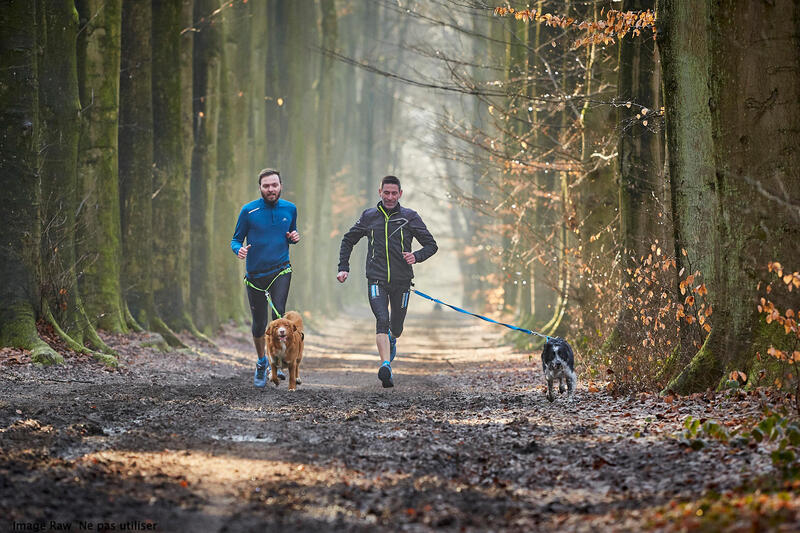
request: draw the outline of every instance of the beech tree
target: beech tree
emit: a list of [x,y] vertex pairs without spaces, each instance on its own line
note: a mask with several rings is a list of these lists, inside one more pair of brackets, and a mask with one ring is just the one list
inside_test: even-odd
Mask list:
[[3,222],[0,226],[0,324],[0,345],[19,347],[31,350],[33,360],[40,363],[53,363],[63,361],[62,357],[40,339],[35,326],[39,305],[40,220],[41,184],[38,172],[40,124],[39,119],[37,41],[38,20],[36,2],[5,0],[0,5],[0,68],[0,177],[5,196],[1,208]]
[[79,264],[78,273],[79,288],[90,320],[98,327],[111,332],[128,332],[124,312],[120,280],[121,248],[121,230],[118,171],[119,80],[122,2],[118,0],[76,0],[80,21],[77,47],[79,91],[81,106],[81,127],[78,157],[78,192],[80,200],[77,212],[77,237],[76,246]]

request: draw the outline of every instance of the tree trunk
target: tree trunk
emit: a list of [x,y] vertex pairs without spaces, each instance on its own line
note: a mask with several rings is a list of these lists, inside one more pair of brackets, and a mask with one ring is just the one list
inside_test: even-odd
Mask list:
[[[659,6],[660,27],[658,44],[661,54],[664,82],[664,95],[667,120],[667,139],[676,253],[679,271],[685,269],[688,275],[699,270],[707,283],[712,297],[715,293],[713,261],[714,252],[709,235],[716,227],[715,163],[710,110],[708,104],[710,97],[709,79],[711,67],[709,27],[711,8],[710,1],[690,2],[683,0],[664,0]],[[722,362],[711,355],[703,346],[686,369],[669,384],[668,388],[680,393],[687,393],[705,389],[718,381],[723,371]],[[692,341],[682,328],[681,349],[685,357],[694,353]]]
[[81,108],[81,131],[79,147],[78,174],[80,200],[78,209],[77,244],[80,290],[89,318],[100,328],[114,332],[127,332],[123,313],[120,280],[121,246],[121,231],[119,197],[117,140],[121,23],[121,0],[77,0],[77,5],[81,26],[78,42],[78,67]]
[[3,222],[0,226],[0,321],[0,346],[11,346],[31,350],[33,362],[43,364],[63,362],[63,358],[39,338],[35,324],[39,301],[37,273],[40,259],[40,217],[39,139],[37,60],[37,15],[36,2],[16,0],[1,0],[0,5],[0,81],[0,183],[3,190],[3,201],[0,205],[0,213]]
[[194,17],[197,25],[203,18],[203,22],[194,33],[194,118],[194,144],[192,160],[190,226],[192,230],[191,249],[191,300],[193,315],[196,325],[207,334],[219,324],[216,308],[215,293],[216,273],[214,267],[214,209],[217,180],[217,136],[220,104],[221,48],[221,31],[219,19],[209,17],[218,6],[211,0],[197,0],[195,4]]
[[43,300],[54,305],[54,315],[65,331],[76,343],[83,344],[82,304],[78,290],[75,268],[75,209],[77,205],[77,154],[80,126],[76,55],[78,20],[73,0],[47,2],[39,0],[38,7],[41,22],[39,40],[42,48],[39,83],[39,112],[41,144],[42,214],[42,240]]
[[[249,48],[239,43],[249,43],[249,18],[245,12],[248,8],[248,4],[238,4],[227,12],[223,23],[219,104],[220,108],[217,142],[217,180],[214,211],[213,257],[217,276],[214,295],[216,301],[218,317],[223,322],[241,317],[241,262],[232,255],[229,245],[236,218],[241,207],[242,182],[247,178],[236,153],[244,144],[246,130],[242,127],[246,122],[246,113],[242,106],[246,101],[245,95],[250,89],[248,85]],[[242,59],[246,63],[242,69]]]
[[[318,187],[319,204],[310,214],[313,218],[313,227],[318,228],[316,237],[321,240],[321,244],[313,246],[314,258],[308,266],[314,285],[313,290],[316,297],[315,308],[327,309],[332,300],[330,277],[330,265],[336,261],[333,239],[329,238],[331,218],[331,175],[335,169],[333,151],[335,143],[333,117],[335,112],[336,82],[336,60],[324,55],[321,59],[319,76],[319,110],[320,122],[317,128],[317,166],[316,170]],[[319,4],[322,30],[322,49],[333,50],[337,49],[338,31],[335,0],[320,0]]]
[[[678,168],[672,179],[688,180],[687,170],[697,170],[704,178],[697,202],[714,211],[687,230],[685,220],[675,228],[679,243],[687,249],[689,260],[700,255],[713,309],[712,332],[686,369],[667,387],[682,394],[717,386],[730,369],[748,371],[757,351],[764,352],[769,342],[759,324],[756,306],[758,282],[767,262],[774,259],[797,264],[798,225],[786,224],[782,216],[777,216],[773,197],[763,191],[777,191],[792,205],[800,196],[796,134],[800,117],[799,48],[796,28],[800,7],[790,0],[768,4],[730,1],[703,2],[707,15],[697,11],[698,3],[668,2],[663,55],[670,58],[669,78],[665,64],[665,80],[672,81],[675,100],[667,100],[668,110],[681,119],[693,108],[699,115],[692,118],[702,129],[679,130],[679,120],[669,132],[670,162],[698,161],[703,164],[690,169]],[[695,44],[692,64],[675,61],[675,47],[688,43]],[[693,30],[682,43],[674,38],[686,26]],[[697,100],[682,100],[689,88],[699,92]],[[686,80],[686,73],[694,74],[696,80]],[[700,27],[688,26],[691,21],[699,21]]]
[[[361,175],[364,185],[363,192],[366,206],[374,206],[377,186],[381,177],[375,175],[375,93],[377,76],[366,71],[362,76],[362,81],[358,108],[357,112],[362,117],[358,128],[362,150],[361,154]],[[376,62],[374,47],[376,43],[379,20],[379,4],[369,2],[361,6],[363,19],[360,33],[360,53],[371,61]]]
[[[503,306],[506,311],[519,311],[520,283],[523,279],[520,252],[519,216],[513,211],[515,180],[507,169],[502,179],[501,192],[503,234]],[[506,42],[505,75],[506,86],[517,90],[524,86],[527,73],[527,21],[506,21],[506,32],[504,37]],[[525,117],[527,113],[522,101],[519,96],[506,99],[506,120],[504,124],[505,133],[503,139],[506,161],[515,160],[520,149],[520,137],[524,131]]]
[[183,127],[188,122],[191,133],[191,110],[183,114],[182,75],[182,44],[191,43],[191,38],[180,34],[184,27],[181,18],[182,0],[152,0],[152,80],[154,180],[152,190],[152,211],[153,239],[152,261],[157,267],[152,270],[152,282],[155,312],[169,327],[178,331],[195,329],[188,312],[189,253],[189,180],[186,165]]
[[[248,150],[243,180],[244,194],[243,201],[247,202],[251,198],[257,198],[260,194],[257,181],[257,174],[261,169],[273,165],[267,158],[272,148],[268,141],[268,132],[274,127],[267,122],[268,109],[276,105],[274,101],[269,99],[267,90],[268,72],[267,68],[271,50],[269,46],[270,38],[268,31],[271,17],[270,6],[267,1],[252,3],[252,21],[250,29],[250,52],[248,56],[250,73],[249,114],[247,118],[248,128],[247,146]],[[240,263],[237,270],[240,274],[237,279],[238,285],[235,292],[241,307],[247,309],[246,291],[242,282],[243,262],[233,259]],[[227,225],[228,231],[233,233],[233,213]],[[249,319],[250,313],[245,311],[245,322]]]
[[284,44],[289,50],[288,62],[285,66],[288,83],[287,113],[290,118],[287,128],[288,153],[289,159],[284,177],[284,196],[298,206],[298,231],[309,237],[290,249],[294,262],[293,284],[290,298],[293,303],[288,308],[304,308],[316,301],[311,273],[314,261],[312,238],[322,229],[314,227],[314,210],[319,208],[321,201],[318,195],[318,179],[314,162],[317,156],[315,143],[308,141],[310,133],[309,124],[315,123],[318,65],[319,55],[313,50],[318,47],[316,25],[308,21],[308,15],[316,12],[313,0],[295,0],[287,12],[287,40]]
[[[557,300],[554,306],[554,310],[551,320],[541,327],[541,332],[547,335],[555,335],[562,332],[565,328],[563,321],[572,291],[571,286],[571,268],[568,256],[568,248],[574,249],[573,243],[574,237],[574,208],[569,183],[569,173],[565,171],[560,171],[558,182],[561,208],[560,219],[555,224],[555,245],[557,250],[558,288]],[[558,140],[558,144],[564,149],[569,143],[568,134],[569,115],[571,107],[565,100],[559,110],[560,120],[560,132],[555,136]],[[566,75],[562,75],[558,90],[563,96],[572,93],[572,87],[568,87],[568,79]],[[560,72],[565,73],[568,67],[566,53],[561,56],[561,63]],[[564,4],[563,16],[569,17],[572,3],[568,0]]]
[[[661,108],[661,80],[659,55],[654,40],[648,35],[630,36],[620,40],[618,88],[617,122],[621,130],[618,147],[619,175],[619,200],[621,247],[621,284],[628,295],[639,288],[633,273],[644,257],[651,253],[651,246],[655,244],[668,256],[673,238],[672,229],[667,223],[668,203],[668,182],[664,175],[664,135],[653,123],[656,119],[651,116],[648,127],[642,123],[648,118],[640,116],[645,108],[649,114]],[[633,320],[632,310],[623,304],[612,338],[616,347],[630,346],[639,339],[632,336],[636,329],[631,327]],[[655,0],[627,0],[622,10],[651,10],[655,8]]]
[[120,121],[118,133],[119,151],[119,173],[123,259],[121,271],[125,299],[135,320],[145,328],[149,328],[154,311],[154,303],[152,286],[153,244],[152,206],[153,184],[153,125],[151,38],[152,32],[152,11],[150,1],[124,2],[122,18],[120,89]]

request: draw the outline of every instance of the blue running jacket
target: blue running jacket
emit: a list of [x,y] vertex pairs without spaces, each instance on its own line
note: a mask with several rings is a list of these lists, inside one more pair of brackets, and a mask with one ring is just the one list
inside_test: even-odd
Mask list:
[[255,278],[271,274],[280,270],[289,262],[289,247],[290,242],[285,233],[297,230],[297,208],[293,203],[279,198],[275,204],[267,203],[262,197],[243,206],[239,216],[231,242],[231,248],[234,254],[238,254],[239,250],[244,244],[245,238],[250,246],[246,260],[246,270],[248,277]]

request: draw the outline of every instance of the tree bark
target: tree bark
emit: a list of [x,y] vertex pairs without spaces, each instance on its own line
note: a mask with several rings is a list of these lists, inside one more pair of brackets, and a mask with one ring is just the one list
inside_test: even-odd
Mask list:
[[[323,55],[320,64],[319,81],[319,102],[318,115],[321,119],[317,131],[317,164],[316,173],[320,203],[310,214],[313,218],[313,227],[318,228],[317,235],[322,242],[317,246],[313,246],[314,256],[309,266],[317,308],[326,309],[332,301],[332,285],[329,281],[329,266],[335,262],[334,240],[329,237],[331,218],[331,175],[335,168],[333,150],[339,140],[335,138],[333,119],[335,111],[335,99],[337,90],[336,61],[328,56]],[[335,0],[320,0],[319,5],[322,35],[322,48],[326,50],[336,50],[338,46],[338,30]]]
[[121,275],[124,296],[133,317],[143,328],[150,328],[154,309],[152,284],[153,270],[153,226],[152,222],[153,170],[153,140],[152,60],[151,56],[152,10],[150,2],[140,1],[123,3],[122,22],[120,87],[120,122],[118,132],[119,154],[119,172],[122,242],[122,256]]
[[319,55],[313,50],[319,46],[317,38],[317,25],[308,20],[308,14],[316,13],[314,0],[295,0],[287,11],[287,39],[284,44],[289,52],[285,67],[288,84],[288,95],[286,101],[287,113],[290,118],[286,132],[288,144],[287,151],[289,157],[283,177],[283,196],[296,204],[298,209],[298,231],[309,237],[290,249],[294,264],[293,281],[289,308],[306,308],[316,301],[311,273],[314,263],[313,237],[318,235],[320,228],[313,227],[314,219],[313,214],[322,202],[318,195],[318,178],[314,162],[317,156],[315,143],[307,141],[310,135],[309,126],[317,121],[315,116],[319,68]]
[[127,332],[123,314],[120,278],[121,248],[121,229],[119,199],[117,134],[118,128],[121,19],[121,0],[78,0],[76,4],[80,19],[78,46],[78,66],[81,107],[81,131],[79,147],[78,173],[80,201],[77,216],[78,282],[88,316],[99,328],[114,332]]
[[[676,225],[677,240],[687,249],[689,259],[700,256],[714,311],[710,335],[685,370],[667,386],[678,393],[686,393],[717,386],[729,370],[748,371],[757,351],[765,352],[768,343],[756,311],[758,282],[767,262],[776,259],[797,265],[798,226],[776,215],[776,206],[762,190],[778,190],[792,205],[800,196],[796,143],[797,125],[800,121],[800,48],[796,28],[800,7],[790,0],[777,1],[772,4],[729,1],[702,2],[707,15],[697,11],[698,4],[668,3],[664,54],[675,60],[676,35],[684,26],[695,30],[683,39],[698,48],[687,51],[694,63],[671,62],[670,81],[675,81],[673,96],[684,96],[689,88],[699,92],[698,100],[668,99],[668,111],[685,118],[687,103],[701,115],[692,121],[702,127],[699,137],[696,129],[669,131],[670,161],[695,161],[700,157],[703,180],[700,201],[713,213],[686,230],[686,224]],[[688,180],[687,169],[679,168],[672,179]],[[699,78],[691,84],[684,77],[689,72]],[[700,28],[687,25],[694,20],[702,21]]]
[[152,282],[155,312],[169,327],[178,331],[194,329],[188,310],[189,254],[189,179],[186,164],[183,129],[187,122],[191,134],[191,111],[183,113],[182,45],[190,44],[192,39],[180,33],[185,27],[181,18],[182,0],[152,0],[152,48],[153,161],[152,212],[153,237],[152,262],[157,267],[152,270]]
[[195,324],[207,334],[219,324],[215,299],[215,286],[216,276],[213,250],[214,244],[214,210],[217,181],[217,138],[220,103],[221,49],[222,41],[220,20],[210,15],[218,6],[211,0],[196,0],[194,14],[195,24],[200,24],[194,33],[194,84],[194,143],[192,161],[190,225],[192,229],[191,264],[190,276],[192,291],[190,297]]
[[55,305],[55,315],[65,331],[79,344],[83,344],[83,330],[80,318],[82,308],[75,271],[75,209],[77,205],[77,154],[80,126],[76,55],[76,42],[78,27],[77,13],[72,0],[47,2],[38,0],[41,52],[39,87],[39,112],[41,143],[42,215],[42,262],[43,278],[42,291],[44,300]]
[[41,182],[38,174],[39,158],[39,133],[37,62],[37,2],[14,0],[2,0],[0,5],[0,81],[0,184],[3,190],[3,201],[0,205],[0,214],[3,222],[0,227],[0,346],[20,347],[32,351],[32,360],[38,364],[62,363],[64,359],[39,338],[35,323],[39,301],[37,272],[39,268]]
[[[647,257],[653,244],[663,251],[665,258],[672,252],[673,233],[667,215],[670,211],[668,181],[664,173],[664,134],[653,122],[658,119],[651,115],[648,126],[643,124],[648,115],[658,111],[662,106],[660,60],[656,44],[649,35],[634,36],[630,35],[620,40],[618,88],[617,93],[617,121],[621,131],[618,144],[619,184],[618,190],[621,243],[621,284],[627,295],[638,286],[632,273],[640,265],[642,257]],[[627,306],[623,305],[612,338],[615,348],[629,346],[638,341],[631,335],[636,331],[631,326],[633,316]],[[651,10],[655,8],[655,0],[626,0],[622,10],[629,11]],[[649,111],[644,117],[640,116],[645,108]]]
[[244,200],[245,186],[251,193],[256,187],[255,176],[257,170],[248,172],[246,155],[247,139],[248,100],[251,89],[250,76],[250,4],[235,4],[226,12],[222,32],[221,76],[220,89],[220,115],[218,127],[217,163],[218,173],[217,192],[215,196],[214,249],[215,268],[217,275],[215,298],[217,302],[217,312],[221,321],[242,319],[244,309],[242,297],[242,264],[232,254],[229,245],[236,218]]

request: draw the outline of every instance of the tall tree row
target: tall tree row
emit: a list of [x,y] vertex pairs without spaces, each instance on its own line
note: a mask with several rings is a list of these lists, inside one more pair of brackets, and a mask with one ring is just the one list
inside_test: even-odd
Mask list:
[[[2,297],[0,305],[0,344],[30,349],[37,363],[59,362],[62,358],[41,339],[36,328],[48,322],[72,350],[89,352],[108,364],[115,364],[112,352],[95,330],[121,333],[144,328],[161,334],[170,345],[183,345],[175,333],[184,331],[202,338],[228,320],[243,321],[247,316],[241,280],[244,265],[231,253],[229,244],[240,206],[258,194],[256,179],[259,168],[285,164],[285,195],[301,206],[300,231],[315,233],[330,229],[330,175],[352,163],[333,156],[345,151],[346,139],[334,140],[336,100],[351,98],[336,81],[335,64],[321,55],[319,47],[337,48],[337,9],[335,0],[310,1],[303,5],[274,2],[183,0],[136,2],[76,0],[26,2],[5,0],[0,11],[2,58],[2,184],[8,194],[2,210]],[[297,278],[293,307],[326,306],[321,278],[334,247],[327,243],[294,251]],[[272,112],[290,107],[300,120],[276,120]]]
[[[581,162],[582,170],[574,184],[564,188],[562,221],[571,272],[584,280],[563,295],[578,296],[568,307],[582,328],[569,330],[590,346],[588,330],[608,328],[600,321],[584,322],[594,308],[610,307],[619,311],[611,342],[603,346],[625,372],[633,372],[632,353],[660,350],[666,360],[642,359],[652,369],[659,369],[656,381],[676,392],[687,393],[721,385],[733,369],[754,374],[770,365],[761,355],[780,340],[781,327],[759,318],[757,306],[771,260],[795,267],[800,256],[797,235],[797,152],[793,147],[799,110],[797,66],[800,62],[800,47],[792,28],[798,17],[797,3],[701,2],[630,0],[622,8],[634,14],[658,13],[658,43],[651,32],[630,31],[625,37],[617,26],[614,42],[619,51],[616,96],[611,99],[598,98],[602,72],[592,68],[597,62],[597,51],[587,50],[576,59],[585,78],[575,87],[577,77],[568,75],[572,61],[548,60],[551,73],[561,69],[564,95],[587,94],[576,130],[567,122],[562,122],[555,153]],[[604,137],[617,138],[616,170],[619,184],[618,218],[609,215],[610,167],[594,165],[591,157],[613,158]],[[599,20],[597,15],[577,10],[567,14],[588,22]],[[667,323],[678,330],[671,340],[660,333]],[[536,8],[558,15],[556,5],[542,2]],[[581,137],[581,150],[569,150],[576,135]],[[609,306],[607,297],[618,290],[618,304]],[[523,60],[510,58],[509,69],[523,65]],[[597,259],[615,267],[598,271]],[[609,41],[586,41],[575,50]],[[615,129],[603,132],[602,116]],[[670,341],[657,348],[655,336]],[[605,110],[618,110],[612,121]],[[691,307],[694,321],[684,319]],[[567,98],[559,109],[570,110]],[[516,195],[515,204],[525,200],[524,195]],[[603,277],[620,281],[606,284]],[[531,157],[531,165],[544,161]]]
[[[420,17],[432,24],[451,25],[488,48],[505,46],[505,58],[483,53],[481,59],[457,56],[457,47],[436,51],[450,77],[450,90],[469,90],[494,119],[494,130],[474,121],[472,140],[486,152],[481,175],[503,174],[502,180],[484,179],[478,185],[492,201],[484,213],[498,222],[499,232],[484,236],[481,245],[500,261],[496,278],[487,277],[486,295],[502,293],[507,312],[523,317],[533,310],[527,325],[541,332],[565,334],[578,338],[594,372],[598,362],[634,387],[662,387],[682,393],[719,386],[733,369],[753,373],[770,365],[758,356],[780,340],[779,327],[759,317],[757,306],[771,260],[797,269],[797,152],[792,146],[798,120],[798,38],[791,28],[799,15],[795,3],[643,1],[585,4],[543,1],[530,5],[497,2],[508,18],[495,18],[487,32],[474,32],[474,8],[453,2],[447,8],[418,6]],[[481,210],[477,195],[454,190]],[[527,7],[534,12],[518,18],[509,9]],[[474,65],[472,79],[455,65]],[[526,279],[533,283],[533,292],[518,289]],[[446,129],[462,136],[464,129],[453,123]],[[526,24],[527,36],[522,38],[517,26]],[[636,373],[650,376],[635,384]],[[497,253],[498,236],[502,238],[502,255]]]

